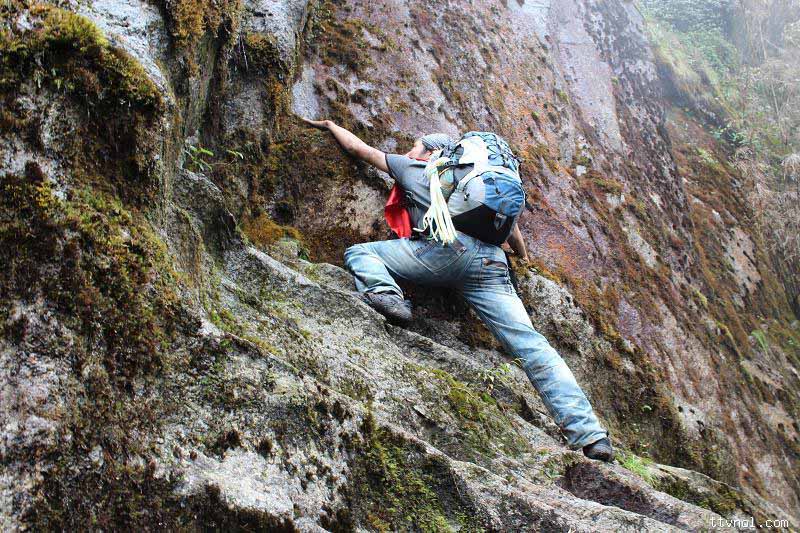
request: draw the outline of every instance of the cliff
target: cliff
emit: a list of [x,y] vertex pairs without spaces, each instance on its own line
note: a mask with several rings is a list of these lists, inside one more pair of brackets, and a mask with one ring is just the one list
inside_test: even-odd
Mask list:
[[[11,0],[2,11],[0,78],[0,258],[2,523],[5,529],[219,528],[285,530],[695,530],[723,517],[786,518],[800,524],[798,419],[800,343],[797,316],[756,225],[740,171],[731,164],[731,148],[711,134],[717,110],[690,84],[680,59],[652,47],[635,4],[621,0],[490,2],[243,0],[95,1],[53,5]],[[418,317],[408,329],[392,326],[356,298],[350,275],[340,268],[343,250],[353,243],[389,237],[381,215],[390,179],[347,158],[323,132],[301,128],[296,115],[335,119],[383,150],[405,152],[415,136],[434,131],[496,130],[521,154],[529,204],[520,224],[536,267],[514,266],[519,291],[535,325],[563,355],[623,453],[615,466],[593,463],[566,448],[523,372],[506,357],[468,309],[446,292],[408,290]]]

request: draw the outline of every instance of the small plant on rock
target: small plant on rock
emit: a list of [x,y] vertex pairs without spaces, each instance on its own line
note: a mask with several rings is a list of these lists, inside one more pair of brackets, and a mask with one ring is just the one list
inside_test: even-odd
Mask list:
[[621,458],[621,465],[628,470],[641,478],[650,485],[653,485],[654,479],[649,467],[654,462],[650,459],[640,457],[632,453],[624,453]]
[[211,164],[204,159],[204,157],[214,157],[214,153],[211,151],[200,146],[189,144],[184,150],[184,152],[188,158],[191,168],[196,171],[203,172],[211,169]]
[[495,383],[500,382],[507,386],[509,384],[505,381],[512,371],[510,363],[504,363],[491,369],[481,371],[480,376],[486,390],[486,393],[491,395],[494,389]]

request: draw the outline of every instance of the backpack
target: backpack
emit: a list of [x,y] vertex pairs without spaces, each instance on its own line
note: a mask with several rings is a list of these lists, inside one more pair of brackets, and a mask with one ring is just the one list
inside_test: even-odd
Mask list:
[[525,204],[525,194],[519,174],[519,162],[504,139],[493,133],[472,131],[466,134],[458,141],[434,153],[425,169],[430,184],[431,204],[422,220],[421,227],[414,229],[421,232],[429,231],[430,237],[447,245],[456,239],[456,230],[493,245],[501,245],[508,237]]

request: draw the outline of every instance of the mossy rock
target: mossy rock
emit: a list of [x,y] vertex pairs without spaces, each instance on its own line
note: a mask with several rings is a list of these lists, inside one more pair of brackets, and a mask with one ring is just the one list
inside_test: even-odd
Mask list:
[[449,482],[448,465],[445,458],[429,455],[423,449],[386,429],[378,426],[373,416],[369,413],[362,422],[359,458],[353,466],[357,482],[353,487],[353,518],[377,531],[483,531],[474,509],[452,492]]
[[24,176],[7,175],[0,177],[0,240],[5,267],[0,275],[0,285],[6,298],[34,299],[43,295],[78,330],[85,335],[102,339],[105,350],[104,363],[110,375],[126,380],[141,372],[152,370],[160,365],[161,346],[172,335],[178,304],[176,279],[163,244],[140,215],[128,211],[120,202],[104,193],[87,189],[70,190],[64,200],[56,197],[50,181],[35,163],[28,162]]
[[325,0],[318,6],[312,18],[309,33],[309,47],[319,55],[323,63],[330,66],[344,66],[356,72],[361,72],[371,65],[369,55],[364,52],[369,47],[363,33],[367,26],[363,21],[341,14],[340,10],[347,9],[341,2],[330,0]]
[[[19,10],[14,15],[30,19],[30,26],[10,25],[0,32],[0,99],[4,108],[3,123],[35,149],[43,149],[44,138],[50,138],[50,149],[57,150],[64,166],[69,169],[70,180],[77,185],[113,191],[127,201],[142,203],[154,199],[159,184],[158,165],[153,163],[164,146],[159,139],[160,123],[166,105],[159,88],[135,59],[122,50],[111,45],[96,25],[83,16],[49,5],[36,4],[28,10],[14,4]],[[29,100],[37,102],[51,101],[75,112],[61,116],[43,117],[49,108],[41,105],[31,107],[24,103]],[[68,135],[50,135],[43,125],[50,122],[70,130]]]
[[[421,379],[419,385],[424,398],[436,407],[431,412],[434,420],[444,417],[440,422],[449,426],[454,422],[458,432],[458,446],[450,451],[468,460],[475,460],[481,457],[491,457],[500,453],[517,456],[529,450],[528,441],[517,433],[507,416],[503,412],[500,405],[491,394],[485,391],[480,391],[465,383],[456,379],[448,372],[438,369],[416,365],[409,365],[408,371],[420,375]],[[447,447],[452,444],[445,435],[440,445]]]
[[[123,523],[143,524],[173,516],[168,499],[172,484],[153,478],[153,467],[128,463],[132,456],[146,456],[148,445],[144,436],[158,424],[170,396],[154,390],[156,378],[171,367],[174,343],[198,327],[188,319],[178,300],[179,283],[164,246],[141,213],[130,210],[108,193],[81,186],[58,196],[51,181],[34,162],[28,162],[24,175],[0,175],[0,259],[5,267],[0,272],[0,315],[2,335],[18,346],[34,341],[25,315],[11,313],[16,307],[44,306],[55,328],[55,342],[65,342],[69,348],[64,354],[52,353],[49,357],[62,357],[72,373],[59,378],[63,409],[53,415],[69,439],[57,442],[53,451],[59,458],[48,470],[30,521],[44,529],[94,527],[113,530]],[[82,467],[90,450],[98,450],[98,465]],[[80,385],[64,391],[71,383]]]
[[58,91],[64,91],[76,98],[94,106],[101,106],[112,116],[115,108],[130,106],[155,112],[163,105],[158,89],[139,63],[125,52],[112,46],[97,26],[88,19],[75,13],[49,5],[37,4],[28,11],[33,23],[31,29],[21,29],[14,25],[0,33],[0,48],[2,60],[0,64],[0,89],[13,92],[24,81],[32,79],[39,85],[46,83]]
[[242,227],[242,231],[250,240],[254,245],[264,248],[268,247],[276,243],[283,238],[288,238],[293,239],[302,244],[304,240],[302,233],[296,228],[290,226],[278,224],[263,213],[257,217],[246,219]]

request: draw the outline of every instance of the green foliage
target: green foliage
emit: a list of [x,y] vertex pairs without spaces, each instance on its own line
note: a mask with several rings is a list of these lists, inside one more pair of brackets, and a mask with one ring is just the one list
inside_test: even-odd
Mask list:
[[673,29],[684,33],[699,32],[713,32],[722,34],[728,30],[731,12],[732,2],[728,0],[641,0],[641,4],[646,14],[670,25]]
[[511,373],[512,368],[510,363],[504,363],[488,370],[483,370],[480,374],[481,380],[484,384],[487,394],[491,395],[492,392],[496,383],[501,383],[507,386],[507,380]]
[[699,146],[696,150],[701,163],[710,169],[719,173],[724,173],[725,169],[721,162],[708,150]]
[[753,331],[752,330],[751,334],[758,344],[761,349],[764,353],[770,353],[769,343],[765,334],[763,330],[757,329]]
[[194,172],[208,173],[212,171],[217,171],[222,168],[245,162],[246,158],[244,152],[227,147],[222,147],[223,154],[218,154],[211,150],[200,145],[187,144],[183,151],[186,158],[184,166]]
[[735,47],[726,37],[730,23],[730,17],[732,13],[731,2],[726,0],[644,0],[642,4],[646,16],[652,21],[658,21],[678,37],[682,45],[694,51],[700,52],[700,56],[711,65],[716,72],[728,72],[738,64],[739,55]]
[[204,159],[207,157],[213,158],[215,153],[201,146],[197,146],[189,144],[184,150],[184,154],[189,158],[189,169],[200,172],[204,172],[211,169],[211,164]]
[[654,482],[654,478],[649,468],[653,463],[652,459],[640,457],[632,453],[623,453],[620,463],[623,467],[635,474],[652,486]]
[[[729,0],[644,0],[642,4],[650,37],[674,102],[702,121],[716,139],[734,154],[729,165],[726,161],[712,161],[710,152],[699,151],[700,162],[721,175],[740,174],[745,193],[766,247],[772,255],[787,294],[798,294],[797,272],[800,262],[800,188],[790,186],[783,162],[793,154],[800,152],[800,77],[800,24],[796,8],[775,0],[735,3]],[[730,38],[735,15],[736,39]]]

